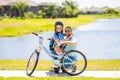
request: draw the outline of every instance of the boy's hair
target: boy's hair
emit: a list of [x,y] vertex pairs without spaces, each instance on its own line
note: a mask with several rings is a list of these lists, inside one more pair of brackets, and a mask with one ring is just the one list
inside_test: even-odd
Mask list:
[[56,28],[57,25],[61,25],[62,27],[62,31],[61,31],[63,34],[63,28],[64,26],[62,22],[61,21],[57,21],[56,23],[55,21],[55,33],[57,33]]

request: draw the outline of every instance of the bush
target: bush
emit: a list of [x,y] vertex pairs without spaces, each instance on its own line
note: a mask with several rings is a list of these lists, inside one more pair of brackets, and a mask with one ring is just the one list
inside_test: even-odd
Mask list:
[[29,11],[29,12],[24,13],[24,17],[27,18],[32,18],[30,19],[35,18],[36,18],[36,14],[32,13],[34,12]]
[[3,20],[3,18],[0,14],[0,20]]
[[40,10],[39,9],[37,18],[45,18],[46,13],[45,12],[44,10]]
[[108,14],[119,14],[119,12],[112,8],[108,8],[107,11]]

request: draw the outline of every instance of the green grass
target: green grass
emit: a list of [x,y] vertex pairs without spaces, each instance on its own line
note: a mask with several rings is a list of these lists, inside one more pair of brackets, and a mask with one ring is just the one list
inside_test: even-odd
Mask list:
[[[114,71],[120,70],[120,60],[88,60],[88,62],[86,70],[116,70]],[[0,60],[0,70],[25,70],[26,69],[27,61],[28,60]],[[41,60],[43,61],[39,61],[37,68],[37,70],[50,70],[53,65],[52,61],[48,60]]]
[[120,78],[101,78],[87,77],[41,77],[37,78],[31,77],[27,78],[21,77],[10,77],[6,78],[4,77],[0,77],[0,80],[120,80]]
[[100,18],[120,18],[120,15],[80,15],[79,17],[75,18],[64,18],[48,19],[17,19],[13,18],[9,19],[4,19],[0,21],[0,37],[11,36],[19,36],[27,34],[30,34],[32,32],[42,32],[54,30],[54,23],[57,21],[62,21],[65,25],[65,26],[69,25],[73,27],[74,29],[78,26],[83,25],[88,23],[93,22],[97,19]]
[[87,70],[120,70],[120,60],[88,60],[88,63]]
[[[0,77],[0,80],[120,80],[120,78],[103,78],[87,77],[82,77],[84,76],[78,77],[68,77],[62,76],[64,77],[31,77],[27,78],[23,77]],[[120,70],[120,60],[88,60],[87,70],[116,70],[114,71]],[[24,70],[26,69],[27,61],[28,60],[0,60],[0,70]],[[48,60],[42,60],[42,61],[38,63],[37,70],[50,70],[52,65],[53,65],[52,61]]]

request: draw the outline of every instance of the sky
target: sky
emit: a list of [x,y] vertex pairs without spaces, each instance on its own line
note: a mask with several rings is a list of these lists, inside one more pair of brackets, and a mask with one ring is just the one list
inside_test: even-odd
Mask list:
[[[96,7],[101,7],[108,6],[113,8],[116,7],[120,7],[119,4],[120,6],[120,0],[73,0],[71,1],[76,1],[79,7],[80,8],[84,8],[88,7],[88,8],[93,6]],[[59,5],[65,0],[32,0],[38,3],[43,2],[53,2]]]

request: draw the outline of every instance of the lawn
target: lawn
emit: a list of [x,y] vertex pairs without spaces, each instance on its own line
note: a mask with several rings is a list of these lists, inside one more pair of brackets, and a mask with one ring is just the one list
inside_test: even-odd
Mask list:
[[27,34],[30,34],[32,32],[42,32],[54,30],[54,23],[57,21],[61,21],[63,22],[65,26],[69,25],[73,27],[74,29],[79,26],[81,25],[88,24],[88,23],[96,21],[96,19],[101,18],[120,18],[120,15],[80,15],[79,17],[75,18],[64,18],[48,19],[20,19],[14,18],[8,19],[4,19],[0,21],[0,37],[13,36],[19,36]]
[[85,24],[91,22],[95,21],[95,18],[93,16],[89,16],[89,19],[88,16],[80,16],[76,18],[65,18],[49,19],[5,19],[1,21],[0,22],[0,26],[1,24],[0,29],[0,34],[1,38],[3,36],[18,36],[31,33],[32,32],[41,32],[54,30],[54,24],[56,21],[60,21],[64,22],[65,26],[68,25],[72,26],[74,28],[77,26]]
[[[115,71],[120,70],[120,60],[88,60],[88,62],[86,70],[117,70]],[[28,60],[0,60],[0,70],[25,70],[26,69],[27,61]],[[43,60],[39,61],[37,68],[37,70],[50,70],[53,65],[52,61],[48,60]]]
[[[70,77],[63,76],[65,77],[60,77],[56,76],[58,77],[27,77],[29,78],[21,77],[0,77],[0,80],[120,80],[120,78],[104,78],[88,77],[83,77],[85,76],[78,77],[74,77],[70,76],[72,77],[68,76]],[[120,70],[120,60],[88,60],[88,63],[86,71],[87,70],[116,70],[114,71]],[[0,70],[25,70],[27,62],[27,60],[0,60]],[[39,61],[38,65],[37,70],[50,70],[52,65],[54,64],[50,61],[48,60],[44,61],[39,62],[41,61]],[[43,65],[40,65],[41,64]]]

